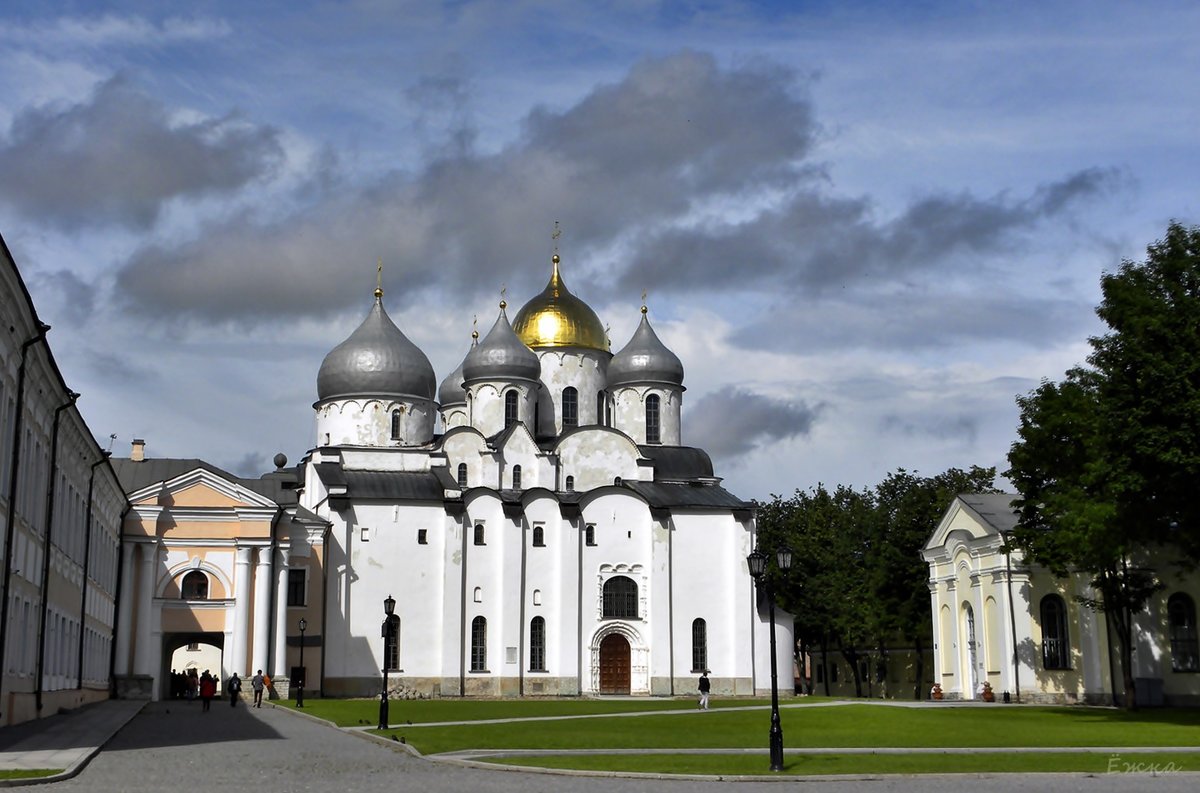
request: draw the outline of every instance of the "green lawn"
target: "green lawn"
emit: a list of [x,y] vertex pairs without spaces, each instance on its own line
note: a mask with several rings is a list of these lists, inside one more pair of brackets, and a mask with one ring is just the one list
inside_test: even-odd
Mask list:
[[[1200,771],[1200,754],[1170,753],[1149,753],[1115,757],[1108,752],[1096,753],[939,755],[883,755],[845,754],[786,756],[783,773],[799,775],[839,775],[962,773],[1016,773],[1077,772],[1086,773],[1133,772],[1148,773],[1152,768],[1160,773]],[[767,755],[710,755],[657,754],[639,755],[527,756],[484,760],[497,764],[549,768],[667,774],[691,774],[721,776],[762,775],[770,773]],[[1125,763],[1137,764],[1130,769]]]
[[[507,700],[393,700],[388,715],[393,726],[382,734],[408,743],[424,754],[480,749],[572,750],[645,749],[664,750],[651,756],[603,755],[526,757],[495,759],[497,763],[567,768],[726,775],[768,773],[766,755],[672,755],[672,749],[765,749],[769,724],[769,708],[764,700],[722,700],[709,712],[698,712],[692,699],[599,700],[589,699]],[[786,748],[837,748],[910,747],[931,748],[1018,747],[1200,747],[1200,709],[1156,709],[1131,713],[1111,708],[1007,706],[906,708],[857,703],[813,708],[826,700],[813,698],[780,710]],[[797,774],[1076,771],[1097,773],[1107,771],[1112,752],[1095,753],[918,755],[848,754],[788,756],[785,771]],[[374,725],[378,717],[378,700],[317,700],[307,701],[305,711],[348,727]],[[1170,753],[1125,756],[1126,761],[1174,765],[1175,770],[1200,771],[1200,754]],[[513,723],[432,726],[438,722],[517,718],[531,719],[549,716],[582,717]],[[650,712],[646,715],[583,718],[590,715]]]
[[[606,700],[573,698],[565,699],[518,699],[484,700],[446,698],[421,700],[394,700],[389,702],[389,721],[393,724],[483,720],[503,718],[526,718],[667,710],[693,710],[697,704],[691,699]],[[342,726],[374,725],[378,723],[379,699],[328,699],[306,698],[303,711]],[[714,707],[733,707],[757,704],[764,705],[766,700],[731,700],[720,703],[714,703]],[[290,708],[296,707],[291,699],[273,703]]]
[[[973,708],[904,708],[856,704],[846,706],[785,708],[781,712],[786,747],[846,747],[1195,746],[1200,745],[1200,710],[1157,710],[1130,714],[1110,709],[1017,707]],[[765,744],[769,723],[768,709],[758,710],[697,712],[689,708],[679,714],[500,724],[486,724],[446,727],[394,726],[386,732],[401,737],[425,754],[477,748],[565,749],[646,748],[757,748]]]
[[0,780],[9,780],[39,778],[61,773],[65,769],[25,769],[23,770],[0,770]]

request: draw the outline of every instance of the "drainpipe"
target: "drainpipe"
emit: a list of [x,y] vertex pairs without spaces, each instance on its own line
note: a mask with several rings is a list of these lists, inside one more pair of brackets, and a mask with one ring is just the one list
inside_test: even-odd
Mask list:
[[466,673],[465,664],[466,645],[467,575],[468,554],[467,549],[467,535],[473,522],[465,511],[461,522],[462,528],[460,578],[460,631],[459,666],[460,697],[466,697],[465,688]]
[[521,529],[518,535],[521,539],[520,589],[519,623],[518,688],[520,698],[525,696],[526,621],[527,571],[527,559],[528,543],[525,535],[529,527],[523,514],[518,520]]
[[[130,595],[122,591],[123,582],[125,536],[123,528],[125,518],[133,506],[127,501],[118,521],[117,575],[114,590],[114,602],[118,608],[114,608],[112,631],[110,646],[109,673],[112,699],[118,699],[118,682],[115,674],[117,651],[121,598]],[[106,459],[112,453],[106,452]]]
[[[35,707],[39,715],[43,707],[44,673],[46,642],[46,627],[48,612],[50,564],[52,552],[52,533],[54,517],[58,444],[61,417],[64,411],[74,406],[80,394],[68,390],[67,401],[55,409],[50,446],[50,457],[46,500],[43,562],[42,566],[40,586],[40,610],[37,657],[35,679]],[[83,626],[81,622],[80,631],[82,636]],[[83,573],[86,581],[86,567]]]
[[[20,455],[21,432],[23,421],[23,400],[27,358],[30,347],[44,339],[51,326],[38,322],[36,335],[22,343],[18,370],[10,466],[4,560],[3,565],[3,601],[0,605],[0,663],[5,662],[8,636],[8,617],[11,599],[10,595],[11,569],[15,529],[15,513]],[[3,673],[0,669],[0,691],[3,685]],[[0,696],[0,704],[4,700]]]
[[80,635],[78,651],[78,673],[76,689],[82,689],[84,657],[84,641],[86,622],[86,602],[90,556],[95,473],[98,467],[106,462],[112,453],[105,450],[99,459],[91,465],[87,503],[87,512],[85,534],[85,549],[81,590],[80,623]]

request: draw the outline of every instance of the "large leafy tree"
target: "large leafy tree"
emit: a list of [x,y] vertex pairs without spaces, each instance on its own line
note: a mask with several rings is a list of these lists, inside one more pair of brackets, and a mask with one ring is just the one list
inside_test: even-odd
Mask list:
[[972,466],[969,470],[951,469],[929,478],[901,468],[891,473],[875,487],[875,534],[871,544],[872,554],[869,570],[876,611],[877,632],[882,650],[886,651],[886,641],[892,638],[903,638],[908,646],[914,648],[917,663],[913,695],[916,700],[924,696],[924,649],[932,644],[932,626],[928,590],[929,568],[920,553],[931,533],[955,496],[961,493],[980,493],[997,492],[994,486],[996,469]]
[[[767,551],[786,545],[793,550],[793,569],[773,580],[781,605],[795,615],[796,634],[802,653],[820,649],[816,662],[827,668],[826,653],[831,650],[842,654],[853,674],[857,693],[863,695],[862,668],[872,671],[872,661],[884,660],[891,640],[901,638],[918,652],[917,682],[912,695],[919,699],[923,693],[920,652],[930,643],[931,619],[927,585],[928,569],[919,552],[955,494],[966,492],[993,492],[994,468],[973,467],[966,471],[953,468],[932,478],[899,469],[874,488],[860,491],[842,485],[830,490],[823,485],[784,499],[777,496],[758,507],[759,542]],[[829,674],[823,676],[828,695]]]
[[1017,440],[1010,450],[1008,476],[1020,494],[1014,543],[1060,576],[1073,571],[1090,573],[1097,597],[1080,598],[1086,606],[1103,611],[1116,634],[1122,659],[1124,702],[1127,708],[1137,707],[1132,670],[1132,619],[1161,585],[1152,570],[1140,566],[1147,549],[1169,545],[1194,562],[1199,548],[1200,507],[1190,490],[1200,478],[1200,230],[1171,223],[1164,239],[1149,246],[1145,262],[1124,262],[1118,270],[1101,278],[1103,301],[1096,311],[1110,330],[1092,340],[1087,365],[1070,370],[1061,383],[1046,382],[1017,401],[1021,414]]

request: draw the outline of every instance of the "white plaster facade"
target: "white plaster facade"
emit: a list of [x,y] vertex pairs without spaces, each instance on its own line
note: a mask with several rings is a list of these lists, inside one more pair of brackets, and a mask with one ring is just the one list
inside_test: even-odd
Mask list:
[[[465,383],[442,384],[443,394],[463,386],[466,400],[440,406],[443,434],[352,443],[321,443],[302,460],[299,503],[329,523],[322,690],[331,695],[369,695],[378,692],[384,659],[383,601],[391,595],[399,621],[398,663],[391,686],[419,695],[691,694],[701,665],[710,669],[715,693],[748,694],[770,690],[767,618],[757,610],[746,558],[756,542],[752,507],[721,488],[705,452],[680,445],[681,382],[631,383],[611,392],[605,380],[610,351],[581,345],[531,346],[542,368],[540,381],[506,375],[526,356],[502,315],[488,338],[496,364],[495,375],[473,363]],[[791,617],[777,612],[779,669],[791,669]],[[647,444],[645,395],[659,394],[659,442]],[[516,421],[504,410],[507,392],[515,392]],[[562,396],[574,388],[573,421]],[[378,437],[348,429],[340,437]]]

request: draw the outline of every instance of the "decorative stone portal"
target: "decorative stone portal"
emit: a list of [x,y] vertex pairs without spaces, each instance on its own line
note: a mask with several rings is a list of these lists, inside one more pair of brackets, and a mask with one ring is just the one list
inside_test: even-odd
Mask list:
[[599,694],[618,694],[629,695],[631,691],[631,652],[629,642],[620,633],[610,633],[601,641],[599,651],[599,667],[600,671]]

